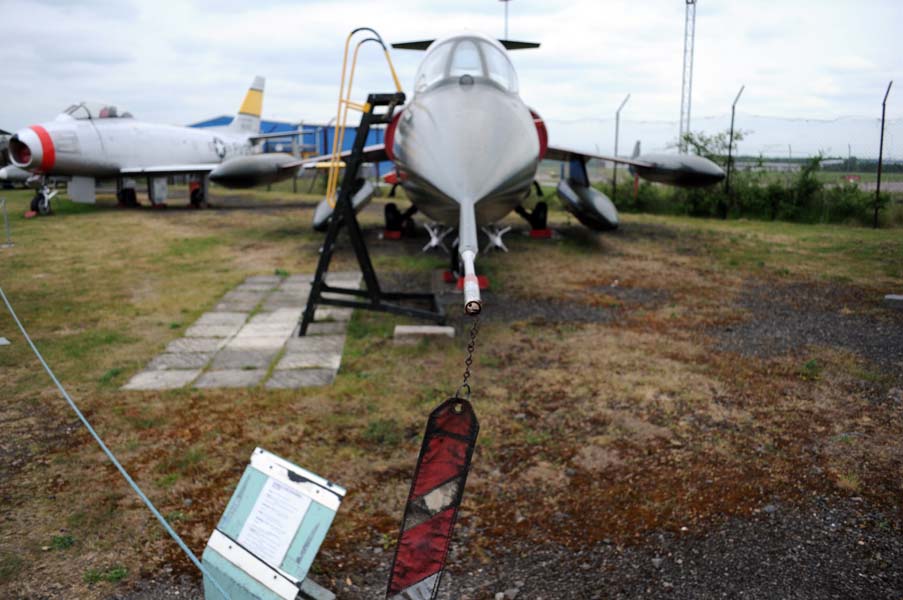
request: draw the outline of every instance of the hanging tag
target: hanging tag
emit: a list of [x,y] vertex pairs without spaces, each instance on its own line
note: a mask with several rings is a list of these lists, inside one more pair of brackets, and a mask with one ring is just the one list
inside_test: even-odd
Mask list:
[[390,600],[429,600],[435,598],[438,590],[474,449],[480,426],[471,405],[467,400],[456,397],[446,401],[433,411],[429,418],[406,507],[389,581],[387,596]]

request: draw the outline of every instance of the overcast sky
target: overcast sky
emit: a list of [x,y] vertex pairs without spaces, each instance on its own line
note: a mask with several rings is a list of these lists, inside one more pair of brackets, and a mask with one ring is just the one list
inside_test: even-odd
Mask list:
[[[250,81],[258,74],[267,77],[264,117],[294,121],[326,121],[334,114],[344,38],[353,26],[372,25],[389,41],[433,38],[470,30],[502,37],[504,6],[498,0],[281,2],[277,0],[221,0],[140,2],[96,0],[0,0],[0,20],[4,25],[3,74],[0,84],[0,128],[12,129],[49,119],[75,100],[88,99],[115,103],[145,120],[181,124],[235,112]],[[903,118],[903,0],[862,0],[857,2],[698,0],[693,117],[725,115],[741,83],[747,85],[739,107],[745,114],[817,119],[853,116],[877,117],[887,80],[900,79],[888,103],[888,118]],[[636,121],[677,121],[679,116],[684,19],[684,0],[514,0],[510,3],[509,38],[542,42],[541,49],[511,53],[520,78],[522,97],[548,120],[609,119],[627,92],[633,94],[621,118]],[[382,55],[372,50],[361,59],[358,92],[391,90]],[[393,56],[404,86],[410,88],[421,52],[395,51]]]

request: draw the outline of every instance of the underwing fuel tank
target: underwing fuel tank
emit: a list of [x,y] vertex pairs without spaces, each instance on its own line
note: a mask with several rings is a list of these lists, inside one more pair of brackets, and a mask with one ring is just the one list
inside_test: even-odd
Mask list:
[[650,181],[687,188],[703,187],[719,183],[726,177],[723,169],[712,161],[702,156],[687,154],[650,154],[637,157],[639,161],[646,162],[650,166],[643,166],[633,165],[629,167],[631,173]]
[[[313,220],[313,226],[316,231],[324,231],[328,228],[329,220],[333,212],[333,207],[330,206],[328,200],[324,198],[316,207]],[[374,187],[369,180],[364,180],[362,185],[352,197],[352,205],[356,213],[369,203],[374,194]]]
[[260,154],[237,157],[223,162],[212,171],[209,176],[211,181],[229,188],[249,188],[260,185],[278,182],[292,177],[297,168],[297,159],[288,154],[281,153],[279,154]]
[[615,230],[619,224],[618,212],[610,199],[597,189],[580,185],[572,180],[562,180],[557,187],[557,193],[565,209],[572,214],[584,225],[594,230],[600,231]]

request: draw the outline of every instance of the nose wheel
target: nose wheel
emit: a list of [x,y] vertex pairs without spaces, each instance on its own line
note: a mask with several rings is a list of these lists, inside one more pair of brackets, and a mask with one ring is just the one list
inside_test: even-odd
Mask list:
[[49,186],[43,184],[36,192],[34,197],[32,199],[30,207],[31,211],[43,216],[49,215],[52,211],[51,200],[57,193],[55,190],[51,190]]

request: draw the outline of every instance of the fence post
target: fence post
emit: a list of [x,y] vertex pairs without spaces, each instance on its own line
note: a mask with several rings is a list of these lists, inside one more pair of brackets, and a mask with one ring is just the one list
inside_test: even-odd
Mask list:
[[876,193],[874,207],[873,228],[878,229],[878,217],[880,206],[880,195],[883,155],[883,146],[885,123],[886,103],[893,81],[890,81],[885,94],[882,104],[882,110],[881,127],[877,173]]
[[9,224],[5,198],[0,198],[0,209],[2,209],[3,216],[4,222],[5,238],[5,242],[2,244],[0,244],[0,248],[9,248],[14,246],[11,237],[10,226]]

